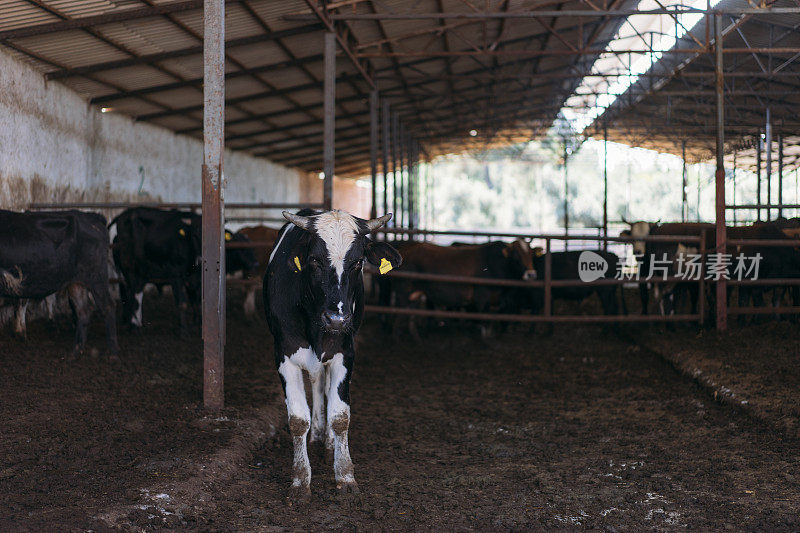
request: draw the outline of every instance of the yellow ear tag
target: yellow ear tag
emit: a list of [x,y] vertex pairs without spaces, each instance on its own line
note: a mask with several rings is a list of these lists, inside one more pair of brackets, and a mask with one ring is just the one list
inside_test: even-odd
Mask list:
[[385,258],[382,258],[380,263],[379,270],[380,274],[385,274],[393,269],[392,263]]
[[185,237],[186,235],[186,233],[184,229],[182,228],[180,229],[179,230],[179,235]]
[[227,241],[231,241],[232,237],[232,235],[230,233],[226,232],[225,235],[225,240]]
[[297,270],[298,272],[302,270],[298,255],[294,257],[294,262],[297,268]]

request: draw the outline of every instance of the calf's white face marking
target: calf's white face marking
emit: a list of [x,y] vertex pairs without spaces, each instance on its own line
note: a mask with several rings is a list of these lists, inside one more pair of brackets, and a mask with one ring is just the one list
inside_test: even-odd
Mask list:
[[345,256],[350,249],[358,233],[359,229],[354,217],[344,211],[332,210],[315,217],[314,227],[318,235],[324,242],[328,251],[330,264],[335,270],[340,284],[344,268]]

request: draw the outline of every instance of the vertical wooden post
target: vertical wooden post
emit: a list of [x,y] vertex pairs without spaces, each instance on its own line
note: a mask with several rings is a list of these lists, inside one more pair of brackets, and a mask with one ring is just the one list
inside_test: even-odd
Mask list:
[[[726,242],[725,175],[724,164],[724,79],[723,66],[722,15],[718,13],[715,16],[715,44],[716,60],[715,64],[716,84],[716,106],[717,110],[716,141],[715,205],[716,209],[716,252],[725,254],[727,249]],[[716,328],[721,333],[727,329],[727,282],[722,276],[716,285]]]
[[378,123],[378,108],[379,106],[377,89],[373,89],[370,93],[370,159],[371,181],[371,199],[370,218],[377,218],[377,168],[379,124]]
[[324,37],[324,78],[323,91],[324,95],[323,108],[323,169],[324,173],[323,196],[323,203],[324,209],[329,210],[333,208],[333,188],[335,153],[335,96],[336,74],[336,34],[332,32],[325,32]]
[[224,405],[225,297],[226,292],[224,250],[224,172],[223,167],[224,145],[224,91],[225,77],[224,42],[225,0],[204,0],[204,96],[202,192],[202,326],[204,369],[203,397],[205,409],[220,410]]

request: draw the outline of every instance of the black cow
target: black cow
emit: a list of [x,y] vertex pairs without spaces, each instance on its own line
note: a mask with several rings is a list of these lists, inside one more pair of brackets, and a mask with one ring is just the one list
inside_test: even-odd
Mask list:
[[[729,273],[732,279],[739,277],[734,270],[737,262],[736,257],[741,253],[746,259],[760,256],[760,262],[758,272],[758,279],[800,278],[800,251],[798,247],[788,246],[773,246],[749,245],[730,246],[728,251],[732,256],[733,263],[729,269]],[[767,223],[757,223],[752,226],[736,227],[728,228],[728,239],[760,239],[792,242],[796,240],[785,233],[779,225]],[[764,306],[764,292],[773,289],[773,306],[779,306],[784,292],[785,287],[781,286],[757,285],[739,285],[738,290],[738,303],[741,308],[750,304],[751,299],[754,306]],[[800,305],[800,293],[797,286],[791,286],[790,291],[793,306]],[[739,316],[739,322],[744,323],[746,318],[743,314]]]
[[[191,212],[175,210],[164,210],[146,207],[135,207],[126,210],[115,218],[109,226],[116,225],[117,235],[114,240],[113,252],[114,262],[125,280],[120,285],[120,293],[123,304],[123,320],[136,330],[142,326],[142,304],[144,287],[148,282],[159,286],[170,285],[179,311],[179,326],[182,337],[188,335],[188,308],[190,303],[196,307],[199,302],[201,289],[201,216]],[[249,271],[254,270],[257,264],[253,250],[248,248],[226,249],[226,272],[233,273],[240,270]],[[225,230],[225,242],[249,242],[246,236],[232,233]]]
[[[551,280],[580,280],[579,265],[582,254],[587,253],[595,254],[607,263],[607,268],[600,279],[613,279],[620,259],[613,253],[601,250],[587,250],[581,251],[551,252]],[[581,301],[596,293],[600,299],[605,315],[618,315],[617,294],[617,285],[587,285],[583,286],[563,287],[552,287],[552,299],[560,299]],[[540,253],[541,248],[533,253],[533,264],[539,280],[545,280],[545,266],[546,254]],[[544,288],[535,288],[531,290],[533,312],[539,312],[543,309],[544,297]]]
[[41,299],[65,289],[73,312],[76,339],[73,352],[77,355],[84,350],[92,309],[90,296],[103,315],[106,327],[108,349],[111,356],[116,359],[119,350],[117,342],[114,304],[109,292],[108,271],[108,255],[109,239],[105,219],[102,215],[71,210],[58,212],[22,212],[0,211],[0,297],[16,300],[23,299]]
[[[234,274],[241,271],[245,276],[252,273],[256,272],[259,267],[254,248],[247,247],[245,248],[230,248],[226,249],[226,274]],[[237,243],[247,243],[251,242],[250,238],[244,233],[240,231],[233,233],[225,229],[225,238],[226,242]]]
[[116,225],[117,231],[113,247],[114,263],[124,279],[120,284],[120,294],[123,305],[123,321],[135,329],[141,328],[143,292],[146,284],[170,285],[179,313],[180,332],[182,336],[188,335],[188,315],[189,297],[198,298],[200,289],[200,265],[201,250],[200,217],[194,213],[175,210],[168,211],[146,207],[128,208],[114,219],[109,226]]
[[[347,442],[350,416],[350,383],[354,359],[354,338],[359,328],[364,312],[364,293],[362,267],[365,259],[384,272],[401,264],[401,255],[388,244],[372,241],[368,236],[370,232],[381,227],[391,218],[391,214],[367,221],[338,210],[319,212],[305,209],[295,215],[287,212],[282,213],[291,223],[283,227],[271,257],[263,282],[264,305],[269,326],[274,338],[276,364],[285,393],[290,432],[294,443],[293,479],[290,492],[303,499],[309,495],[311,474],[306,442],[307,434],[311,429],[311,442],[325,442],[327,448],[333,451],[333,465],[337,488],[345,492],[358,492]],[[303,370],[309,374],[313,396],[313,409],[309,410],[304,387]],[[327,418],[323,403],[327,396]]]

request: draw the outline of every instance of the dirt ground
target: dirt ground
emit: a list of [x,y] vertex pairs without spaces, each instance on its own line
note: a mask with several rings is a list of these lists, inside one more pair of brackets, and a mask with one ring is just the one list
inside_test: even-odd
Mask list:
[[[477,329],[460,323],[430,330],[421,344],[388,338],[373,317],[361,333],[352,387],[351,451],[362,494],[350,497],[336,496],[331,466],[312,454],[312,497],[309,503],[286,502],[285,493],[290,481],[291,444],[272,360],[270,336],[261,320],[248,326],[232,303],[226,366],[227,411],[209,419],[200,409],[201,341],[181,341],[172,336],[171,304],[147,298],[145,316],[150,322],[142,336],[122,335],[123,365],[110,368],[102,358],[66,363],[59,358],[68,349],[71,334],[65,322],[55,335],[47,323],[33,323],[28,345],[0,337],[3,435],[0,446],[0,530],[164,529],[217,531],[350,530],[550,530],[601,529],[619,531],[702,529],[797,531],[800,527],[800,443],[776,425],[714,401],[707,391],[683,376],[649,349],[654,340],[668,336],[656,329],[648,338],[614,334],[597,327],[557,326],[551,336],[517,327],[496,340],[481,342]],[[782,350],[788,362],[796,343],[780,341],[780,332],[751,325],[751,355],[767,358]],[[242,429],[258,420],[266,433],[252,452],[225,454],[244,447]],[[687,329],[671,336],[695,346],[696,334]],[[223,474],[198,477],[198,468],[212,470],[230,462]],[[99,327],[90,338],[94,346],[103,345]],[[724,344],[709,341],[699,347],[712,350]],[[200,480],[187,489],[186,478]]]
[[692,375],[701,382],[706,384],[718,394],[739,405],[753,415],[783,429],[789,436],[800,437],[800,364],[800,329],[795,321],[784,320],[779,322],[771,321],[742,328],[735,321],[731,321],[729,333],[720,336],[711,331],[703,332],[692,331],[688,337],[677,335],[666,335],[653,328],[644,329],[641,334],[636,336],[637,342],[652,347],[688,375]]

